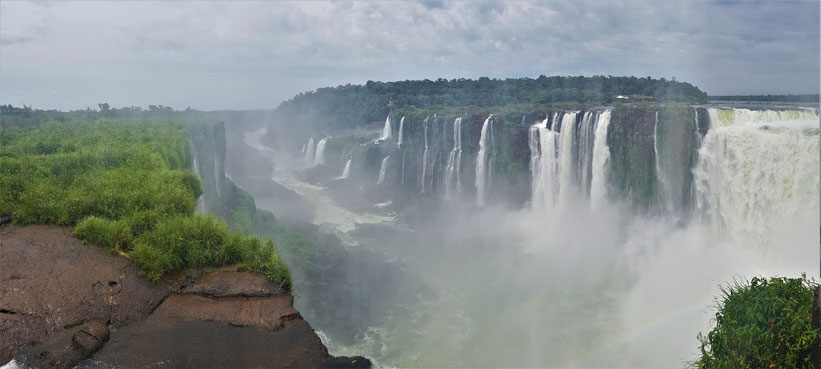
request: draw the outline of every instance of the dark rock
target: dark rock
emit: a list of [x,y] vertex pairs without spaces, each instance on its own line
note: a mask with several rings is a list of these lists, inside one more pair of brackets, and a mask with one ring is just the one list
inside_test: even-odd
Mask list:
[[137,268],[126,259],[95,246],[84,244],[72,236],[72,229],[68,227],[44,226],[21,226],[9,225],[0,235],[0,320],[0,362],[6,362],[12,359],[19,348],[41,342],[50,334],[87,321],[98,320],[109,323],[115,328],[143,318],[156,308],[169,293],[166,286],[153,284],[140,276]]
[[96,320],[89,323],[82,329],[78,331],[73,335],[72,340],[74,347],[89,356],[100,349],[109,339],[110,332],[106,324],[98,320]]
[[60,331],[47,337],[41,344],[25,348],[23,353],[16,358],[21,367],[42,368],[72,368],[92,355],[102,347],[109,338],[109,329],[102,321],[96,320],[73,328]]
[[281,295],[285,293],[278,285],[263,275],[242,271],[237,271],[235,267],[224,267],[216,269],[202,277],[191,286],[181,291],[187,294],[196,294],[211,297],[221,298],[230,297],[267,297],[277,295]]
[[371,368],[372,364],[370,360],[361,356],[357,356],[353,357],[334,357],[330,358],[323,363],[321,367],[324,368]]
[[204,276],[181,294],[170,295],[148,318],[115,331],[107,345],[81,367],[216,367],[321,367],[330,357],[327,350],[309,324],[304,321],[293,305],[293,297],[278,290],[264,277],[227,268],[220,268]]

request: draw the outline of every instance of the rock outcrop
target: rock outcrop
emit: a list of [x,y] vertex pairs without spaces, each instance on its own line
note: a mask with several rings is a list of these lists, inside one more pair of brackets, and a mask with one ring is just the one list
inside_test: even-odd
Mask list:
[[99,320],[116,328],[144,318],[154,310],[170,293],[167,287],[161,284],[156,285],[139,276],[137,268],[126,259],[112,254],[101,248],[85,245],[73,236],[71,228],[50,226],[30,226],[22,227],[11,225],[0,230],[0,363],[8,362],[22,347],[37,344],[53,333],[94,320]]
[[24,367],[48,368],[145,367],[301,367],[371,367],[370,361],[361,357],[332,357],[314,331],[293,306],[293,296],[262,275],[225,267],[206,272],[198,271],[155,285],[140,277],[135,267],[126,259],[94,246],[84,245],[72,236],[70,228],[47,226],[8,226],[0,233],[0,353],[3,364],[13,358]]

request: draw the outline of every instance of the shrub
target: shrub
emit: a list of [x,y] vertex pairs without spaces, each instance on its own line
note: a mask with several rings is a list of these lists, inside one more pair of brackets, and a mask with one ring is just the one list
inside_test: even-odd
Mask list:
[[716,314],[716,326],[708,334],[706,338],[700,334],[701,348],[701,357],[694,365],[699,368],[813,368],[810,356],[812,349],[819,339],[819,332],[811,327],[811,312],[814,288],[813,283],[804,278],[773,278],[769,279],[753,278],[749,283],[739,282],[722,288],[723,299]]
[[[212,217],[194,214],[197,198],[203,193],[199,179],[191,170],[192,157],[183,125],[100,121],[93,123],[82,122],[71,124],[42,124],[33,129],[14,129],[0,134],[0,214],[11,213],[15,222],[25,224],[45,224],[76,225],[74,233],[80,240],[126,255],[136,263],[147,278],[155,282],[173,270],[195,267],[205,268],[240,263],[246,268],[263,274],[289,288],[291,283],[288,271],[270,241],[264,245],[258,238],[230,232],[226,223]],[[254,209],[253,198],[240,198],[244,206],[234,214],[242,232],[252,232],[250,211]]]
[[89,216],[80,221],[76,226],[73,233],[80,239],[86,242],[107,248],[112,251],[120,252],[130,250],[133,239],[132,233],[125,222],[113,221],[94,216]]

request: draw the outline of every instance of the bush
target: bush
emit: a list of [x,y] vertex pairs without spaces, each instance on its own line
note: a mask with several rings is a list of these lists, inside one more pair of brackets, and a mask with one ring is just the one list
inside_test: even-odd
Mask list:
[[723,300],[716,315],[716,326],[709,333],[706,338],[699,334],[701,345],[701,357],[694,365],[699,368],[812,368],[811,355],[812,349],[819,339],[819,332],[811,326],[811,314],[814,285],[805,278],[773,278],[769,279],[753,278],[749,283],[737,282],[722,289]]
[[[75,225],[74,233],[81,240],[125,255],[138,265],[145,276],[155,282],[171,271],[195,267],[205,268],[233,264],[264,274],[289,290],[291,284],[289,272],[270,241],[263,246],[258,238],[230,232],[226,223],[213,218],[194,214],[197,198],[203,193],[199,179],[191,170],[192,159],[184,125],[103,121],[91,123],[83,122],[71,124],[41,124],[32,129],[3,130],[0,137],[0,214],[11,213],[15,223]],[[253,199],[248,195],[246,207],[235,213],[242,232],[250,232],[252,227],[248,209],[253,209]]]

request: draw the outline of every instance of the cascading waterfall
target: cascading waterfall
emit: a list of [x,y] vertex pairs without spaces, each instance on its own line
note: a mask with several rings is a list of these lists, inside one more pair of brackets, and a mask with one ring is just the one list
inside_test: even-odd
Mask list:
[[461,141],[461,128],[463,117],[459,117],[455,119],[453,126],[453,149],[450,151],[446,167],[445,180],[445,198],[451,200],[455,199],[461,194],[461,179],[460,172],[462,148]]
[[424,149],[422,160],[421,185],[420,193],[426,193],[426,186],[428,154],[429,150],[428,137],[428,128],[429,116],[423,120]]
[[315,137],[311,136],[306,146],[304,160],[305,166],[310,166],[315,164],[315,158],[316,150]]
[[789,224],[807,222],[817,230],[819,201],[819,116],[815,110],[757,111],[742,109],[712,109],[708,110],[710,129],[703,139],[694,173],[694,206],[699,217],[712,226],[717,233],[738,244],[762,247],[774,244],[783,229],[790,229]]
[[318,165],[325,164],[325,158],[324,153],[328,137],[324,137],[326,138],[321,139],[317,145],[316,149],[314,165]]
[[653,130],[654,139],[653,140],[655,169],[658,186],[658,194],[659,202],[662,206],[662,208],[666,214],[672,213],[673,207],[669,185],[662,167],[662,159],[659,154],[659,143],[660,139],[659,134],[659,113],[657,110],[655,113],[654,132]]
[[387,168],[390,157],[390,155],[384,158],[381,162],[378,178],[377,184],[380,184],[384,182],[386,177]]
[[351,165],[352,163],[352,157],[347,160],[342,173],[340,177],[337,178],[339,179],[345,179],[349,178]]
[[593,136],[595,127],[599,113],[589,111],[584,114],[578,133],[578,163],[577,176],[581,192],[585,195],[589,193],[591,182],[592,158],[594,141]]
[[223,175],[223,171],[218,165],[219,162],[218,157],[216,152],[214,155],[214,161],[213,165],[214,169],[214,174],[215,188],[217,197],[221,199],[221,179]]
[[[550,120],[546,117],[542,123],[532,126],[529,132],[529,138],[531,154],[531,165],[532,187],[531,207],[535,209],[547,209],[552,208],[555,204],[559,188],[558,177],[559,159],[560,159],[558,147],[559,134],[547,128]],[[558,114],[553,114],[554,127],[559,116]]]
[[487,195],[488,171],[487,172],[489,153],[488,151],[492,134],[492,119],[493,115],[491,114],[484,122],[482,128],[480,137],[479,148],[476,161],[476,179],[475,183],[477,190],[476,204],[481,207],[485,205]]
[[592,161],[590,198],[591,208],[594,210],[600,209],[606,203],[608,194],[607,189],[607,166],[610,154],[607,142],[607,137],[608,127],[610,123],[611,111],[605,110],[599,114],[596,125],[593,148],[593,156]]
[[564,114],[560,128],[559,135],[559,149],[560,153],[559,172],[559,195],[558,200],[561,202],[568,200],[568,198],[575,189],[573,185],[575,180],[574,176],[575,172],[573,156],[573,142],[576,125],[576,119],[578,112],[570,112]]
[[392,133],[392,131],[390,117],[389,115],[386,119],[382,135],[380,138],[381,141],[387,141],[391,139]]
[[400,119],[400,123],[398,135],[398,146],[402,146],[403,142],[404,122],[405,118],[404,116]]

